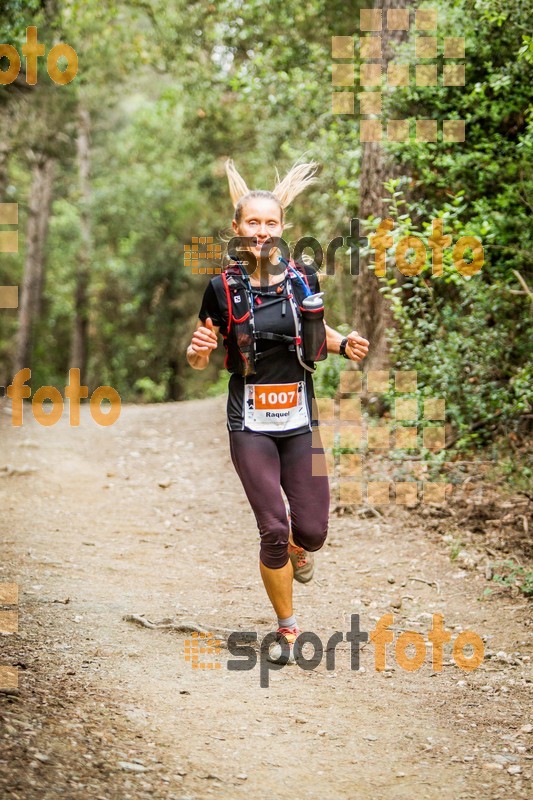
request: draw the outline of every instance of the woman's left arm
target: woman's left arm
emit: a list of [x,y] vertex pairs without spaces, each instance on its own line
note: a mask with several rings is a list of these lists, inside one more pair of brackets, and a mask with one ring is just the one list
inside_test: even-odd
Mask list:
[[327,352],[338,354],[341,342],[345,338],[348,340],[346,345],[345,352],[350,360],[359,361],[366,357],[369,347],[369,342],[358,334],[357,331],[352,331],[345,337],[342,334],[325,324],[327,341]]

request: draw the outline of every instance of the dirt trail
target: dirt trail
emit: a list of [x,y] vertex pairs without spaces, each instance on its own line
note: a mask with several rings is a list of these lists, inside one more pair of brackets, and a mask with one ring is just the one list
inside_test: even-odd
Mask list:
[[456,666],[446,645],[443,671],[434,673],[428,645],[426,663],[414,673],[394,665],[394,645],[387,645],[387,672],[375,671],[373,644],[361,652],[362,671],[351,671],[349,644],[338,645],[335,670],[326,669],[325,657],[314,671],[291,666],[269,674],[269,688],[261,688],[259,666],[250,671],[228,671],[226,650],[214,658],[222,668],[194,669],[184,656],[185,633],[138,627],[122,617],[141,613],[153,621],[172,616],[210,626],[256,631],[260,641],[275,621],[258,574],[258,530],[229,457],[223,398],[185,403],[123,408],[119,422],[109,429],[97,428],[84,408],[78,430],[62,422],[48,429],[36,424],[27,408],[23,428],[13,429],[5,409],[0,411],[0,467],[13,466],[0,477],[2,559],[0,581],[20,584],[19,635],[3,636],[0,663],[19,666],[20,696],[0,696],[0,795],[21,799],[82,798],[276,798],[289,793],[304,798],[406,798],[527,798],[530,790],[530,616],[524,599],[479,600],[486,582],[481,571],[463,571],[451,560],[446,546],[425,531],[412,513],[390,508],[382,518],[332,517],[327,545],[317,556],[317,579],[307,586],[295,584],[295,608],[301,628],[316,632],[324,642],[336,631],[349,631],[351,614],[360,614],[362,630],[369,631],[383,614],[393,611],[395,632],[415,629],[427,637],[433,612],[442,614],[453,640],[461,630],[472,629],[485,639],[486,657],[480,668],[467,673]]

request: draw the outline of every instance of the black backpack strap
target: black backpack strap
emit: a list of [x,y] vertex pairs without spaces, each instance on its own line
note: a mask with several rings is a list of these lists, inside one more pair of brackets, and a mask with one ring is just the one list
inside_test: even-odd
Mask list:
[[281,344],[255,354],[255,361],[261,360],[282,350],[286,350],[287,346],[286,344]]
[[289,343],[293,343],[295,338],[296,337],[287,335],[268,332],[256,331],[255,336],[257,338],[284,342]]
[[228,296],[222,274],[220,274],[211,279],[211,283],[217,299],[219,306],[222,320],[224,320],[226,331],[229,331],[230,325],[230,316],[231,302],[228,307]]
[[235,290],[242,290],[244,294],[244,300],[242,308],[244,316],[249,309],[248,299],[244,283],[239,275],[229,272],[225,272],[215,276],[211,281],[214,290],[219,304],[222,319],[224,320],[226,332],[223,336],[228,336],[235,318],[233,311],[232,295]]
[[256,308],[260,308],[262,309],[279,302],[286,301],[288,300],[288,296],[282,294],[267,300],[261,300],[261,303],[255,306]]

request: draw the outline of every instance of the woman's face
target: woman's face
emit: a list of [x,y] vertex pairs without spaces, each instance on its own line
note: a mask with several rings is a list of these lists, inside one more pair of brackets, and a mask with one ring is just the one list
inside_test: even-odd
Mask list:
[[252,244],[246,248],[253,252],[259,264],[262,245],[273,237],[281,238],[283,230],[280,207],[273,199],[259,197],[248,200],[242,210],[241,222],[237,224],[233,219],[232,226],[237,236],[252,237]]

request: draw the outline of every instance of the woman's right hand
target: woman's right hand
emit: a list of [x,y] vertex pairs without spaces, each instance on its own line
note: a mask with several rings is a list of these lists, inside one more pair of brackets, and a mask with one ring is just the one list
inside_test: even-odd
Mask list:
[[210,317],[206,317],[205,325],[200,325],[195,331],[192,338],[190,347],[193,352],[201,356],[209,358],[213,349],[217,348],[217,335],[212,321]]

